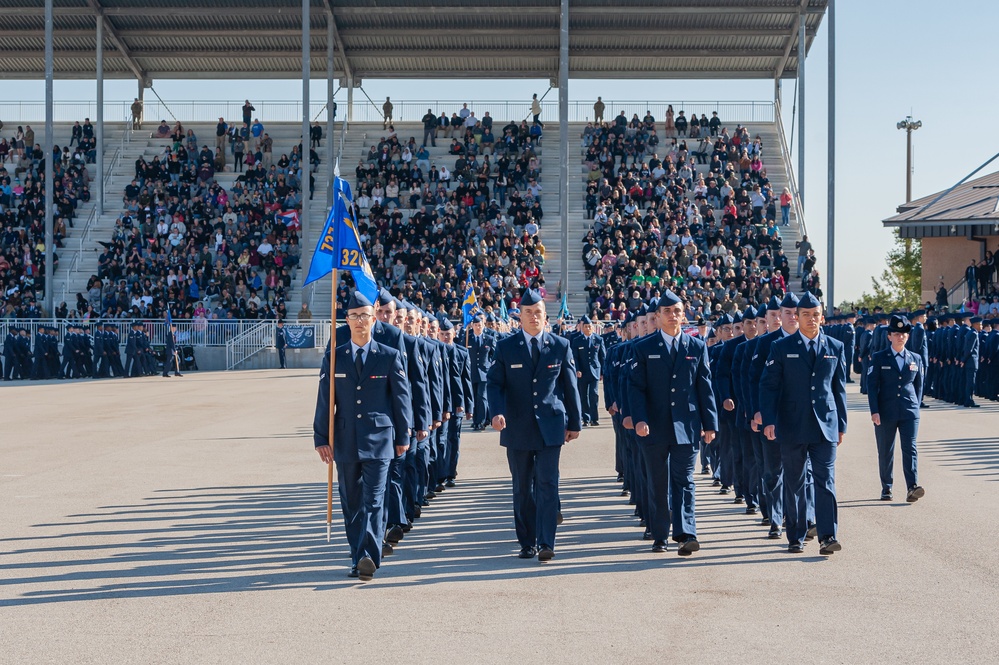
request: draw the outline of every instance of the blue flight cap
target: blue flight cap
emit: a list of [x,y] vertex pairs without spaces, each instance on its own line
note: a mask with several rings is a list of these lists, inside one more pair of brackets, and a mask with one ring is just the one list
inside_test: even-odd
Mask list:
[[539,291],[532,289],[528,289],[523,294],[521,298],[520,305],[521,307],[534,305],[543,302],[543,298]]
[[658,308],[659,298],[651,298],[648,304],[649,311],[654,313]]
[[799,305],[799,299],[792,292],[788,292],[780,303],[780,308],[797,308]]
[[496,319],[495,316],[491,313],[487,313],[485,317],[486,322],[493,323],[497,320]]
[[748,306],[743,314],[743,321],[751,320],[755,320],[757,316],[756,310],[751,305]]
[[738,311],[734,311],[731,315],[732,323],[734,324],[741,323],[743,319],[742,315]]
[[449,331],[454,329],[454,325],[450,320],[446,318],[442,318],[440,321],[440,326],[441,330]]
[[580,325],[581,324],[592,324],[591,320],[587,315],[583,315],[579,320]]
[[636,313],[636,317],[639,316],[644,316],[648,314],[649,310],[647,305],[643,303],[638,309]]
[[671,307],[678,304],[681,304],[681,299],[671,290],[667,289],[664,293],[661,294],[657,304],[657,308],[664,307]]
[[733,324],[733,318],[728,314],[723,314],[718,321],[718,325],[719,327]]
[[912,327],[907,318],[901,315],[892,315],[888,324],[888,333],[907,333],[911,332]]
[[771,297],[766,305],[766,311],[779,311],[781,306],[781,302],[779,298],[775,295]]
[[912,318],[916,317],[926,315],[926,311],[923,309],[917,309],[911,313]]
[[799,300],[797,307],[800,309],[806,309],[821,308],[821,303],[811,292],[806,292]]
[[485,316],[481,313],[476,313],[472,318],[472,322],[475,323],[481,323],[485,321]]
[[383,306],[395,302],[395,298],[391,295],[387,289],[381,288],[379,291],[376,302],[379,306]]
[[371,301],[362,293],[358,290],[355,289],[351,295],[347,305],[347,310],[352,310],[367,307],[372,307],[373,305]]
[[970,319],[970,323],[974,324],[975,323],[982,323],[984,318],[976,316],[974,316]]

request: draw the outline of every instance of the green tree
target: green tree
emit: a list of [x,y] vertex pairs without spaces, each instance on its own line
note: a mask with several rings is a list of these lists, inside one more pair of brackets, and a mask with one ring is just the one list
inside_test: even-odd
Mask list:
[[864,292],[858,300],[853,303],[843,303],[841,309],[882,307],[887,311],[898,309],[917,309],[921,303],[922,268],[921,263],[921,242],[911,242],[911,249],[907,248],[905,241],[896,235],[894,246],[886,255],[886,266],[879,278],[872,278],[872,292]]

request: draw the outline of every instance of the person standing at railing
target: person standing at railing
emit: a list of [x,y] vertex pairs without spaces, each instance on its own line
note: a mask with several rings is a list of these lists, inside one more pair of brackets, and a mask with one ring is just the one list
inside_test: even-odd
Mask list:
[[247,99],[242,107],[242,120],[244,124],[249,125],[251,122],[252,117],[252,113],[256,110],[249,100]]
[[594,123],[598,125],[603,122],[604,118],[605,105],[602,101],[602,99],[599,95],[594,107]]
[[540,116],[542,112],[542,108],[537,94],[535,93],[532,98],[531,107],[531,112],[533,115],[533,123],[536,125],[540,125],[543,129],[544,125],[540,120]]
[[137,130],[141,129],[141,125],[143,110],[143,103],[137,96],[131,106],[132,122],[132,129]]
[[429,136],[431,146],[436,148],[436,140],[437,118],[429,107],[427,113],[423,116],[422,120],[424,127],[424,132],[422,144],[424,148],[427,144]]
[[179,370],[179,361],[177,357],[176,342],[176,338],[177,328],[176,324],[171,323],[165,335],[165,356],[163,364],[163,372],[162,376],[166,378],[170,376],[171,367],[174,368],[174,376],[178,377],[183,376]]
[[393,119],[393,105],[391,102],[389,97],[387,96],[382,108],[383,112],[383,130],[387,129],[390,124],[391,126]]

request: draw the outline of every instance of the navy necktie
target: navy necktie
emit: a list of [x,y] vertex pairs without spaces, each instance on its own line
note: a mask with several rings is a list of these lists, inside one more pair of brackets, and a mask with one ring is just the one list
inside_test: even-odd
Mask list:
[[534,369],[537,369],[540,358],[540,350],[538,340],[537,338],[532,338],[531,343],[531,352],[532,362],[534,366]]
[[673,340],[670,344],[669,353],[672,364],[673,362],[674,364],[677,356],[677,347],[678,343],[677,340]]
[[814,363],[816,359],[816,349],[817,343],[814,341],[810,341],[808,345],[809,347],[809,352],[812,363]]
[[362,373],[364,360],[363,355],[363,349],[358,348],[356,352],[355,359],[355,366],[358,377],[360,378]]

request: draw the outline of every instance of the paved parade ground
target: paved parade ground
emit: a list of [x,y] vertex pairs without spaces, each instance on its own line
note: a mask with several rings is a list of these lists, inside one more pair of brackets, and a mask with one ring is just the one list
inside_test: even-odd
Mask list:
[[566,447],[562,459],[563,524],[552,563],[517,560],[507,464],[496,433],[463,433],[458,485],[434,501],[370,584],[349,579],[345,537],[337,521],[331,546],[325,542],[325,472],[310,438],[317,379],[315,371],[274,370],[101,381],[0,386],[3,421],[0,462],[0,663],[465,663],[636,663],[654,657],[674,662],[806,662],[845,663],[995,662],[999,657],[999,406],[963,410],[931,400],[920,430],[920,482],[928,494],[915,504],[881,502],[873,428],[855,384],[850,386],[850,426],[837,463],[841,552],[825,559],[813,540],[803,556],[786,554],[786,541],[767,541],[765,527],[698,475],[697,517],[702,550],[690,558],[652,553],[613,476],[613,435],[608,418]]

